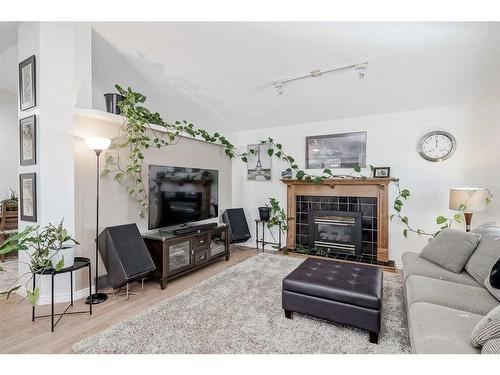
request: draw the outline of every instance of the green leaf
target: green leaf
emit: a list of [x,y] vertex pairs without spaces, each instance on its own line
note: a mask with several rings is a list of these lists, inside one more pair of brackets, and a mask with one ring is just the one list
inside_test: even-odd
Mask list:
[[323,173],[330,175],[332,175],[332,171],[329,169],[324,169]]
[[404,229],[403,232],[404,237],[407,238],[408,236],[408,230],[406,229]]
[[462,223],[464,219],[463,215],[460,213],[458,213],[454,215],[454,220],[458,223]]
[[241,157],[241,160],[246,163],[247,161],[248,163],[248,161],[247,157]]
[[354,171],[358,173],[361,172],[361,167],[358,165],[357,165],[353,167]]
[[316,184],[321,184],[322,180],[323,179],[319,176],[317,176],[313,179],[313,183]]
[[443,216],[439,216],[436,218],[436,222],[438,225],[443,224],[447,222],[447,218]]
[[401,218],[401,221],[406,224],[408,224],[408,217],[405,216]]
[[268,152],[269,156],[272,156],[274,151],[273,149],[268,149]]
[[38,302],[40,295],[40,290],[37,286],[33,292],[29,290],[27,292],[27,298],[29,302],[33,305],[36,305],[37,301]]
[[305,174],[305,172],[301,170],[300,170],[296,173],[296,177],[298,180],[302,180],[304,178]]
[[55,269],[56,271],[60,271],[64,266],[64,256],[62,256],[62,258],[56,265]]

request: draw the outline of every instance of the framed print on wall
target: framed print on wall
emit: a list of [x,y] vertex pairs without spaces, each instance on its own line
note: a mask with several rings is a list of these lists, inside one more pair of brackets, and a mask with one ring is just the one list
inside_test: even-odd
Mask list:
[[32,116],[21,119],[19,123],[20,125],[20,164],[23,166],[32,165],[36,164],[36,115],[32,115]]
[[20,217],[22,221],[37,222],[37,210],[36,187],[36,173],[27,173],[25,174],[20,174],[19,180],[20,202],[19,201],[20,209]]
[[315,136],[310,136],[306,137],[306,169],[313,169],[352,168],[356,166],[366,167],[366,146],[367,132],[353,132],[351,133],[345,133]]
[[247,158],[247,181],[271,181],[272,173],[271,166],[272,160],[272,156],[269,155],[269,150],[273,149],[273,146],[270,144],[262,143],[260,144],[256,144],[248,145],[248,151],[254,148],[255,152],[253,154],[249,152]]
[[19,90],[20,110],[23,111],[36,106],[36,66],[35,57],[34,55],[19,63]]

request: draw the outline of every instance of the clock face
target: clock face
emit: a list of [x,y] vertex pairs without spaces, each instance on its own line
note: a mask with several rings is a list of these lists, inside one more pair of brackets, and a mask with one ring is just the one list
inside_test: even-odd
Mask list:
[[442,131],[434,131],[423,136],[419,141],[418,150],[421,156],[426,160],[435,162],[440,161],[446,160],[452,155],[455,150],[456,146],[456,141],[452,134]]

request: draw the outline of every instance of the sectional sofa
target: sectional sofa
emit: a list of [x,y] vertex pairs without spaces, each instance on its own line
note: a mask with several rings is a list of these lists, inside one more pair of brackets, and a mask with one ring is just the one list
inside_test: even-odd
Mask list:
[[[474,230],[482,235],[479,245],[463,270],[459,273],[452,272],[421,257],[418,253],[410,252],[403,253],[403,273],[406,304],[412,350],[415,353],[480,353],[482,349],[473,347],[471,340],[471,335],[475,326],[483,317],[500,303],[498,299],[485,286],[482,280],[487,277],[485,269],[490,268],[500,256],[500,228],[493,223],[489,223]],[[481,272],[472,272],[471,269],[477,269],[480,262]]]

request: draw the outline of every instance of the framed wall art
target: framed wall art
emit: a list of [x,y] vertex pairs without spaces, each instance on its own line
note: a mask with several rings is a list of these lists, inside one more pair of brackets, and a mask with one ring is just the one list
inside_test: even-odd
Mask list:
[[19,90],[20,110],[23,111],[36,106],[36,64],[35,57],[34,55],[19,63]]
[[28,173],[24,174],[20,174],[19,181],[20,200],[19,204],[20,208],[20,217],[22,221],[37,222],[37,208],[36,185],[36,173]]
[[36,115],[32,115],[32,116],[21,119],[19,123],[20,143],[20,164],[23,166],[32,165],[36,164]]
[[351,133],[345,133],[315,136],[310,136],[306,137],[306,169],[315,169],[352,168],[356,166],[366,167],[366,146],[367,132],[353,132]]
[[263,143],[257,144],[248,145],[248,150],[255,149],[255,154],[248,153],[247,160],[247,181],[271,181],[272,173],[271,165],[272,163],[272,156],[269,155],[269,150],[272,150],[273,146],[270,144]]

